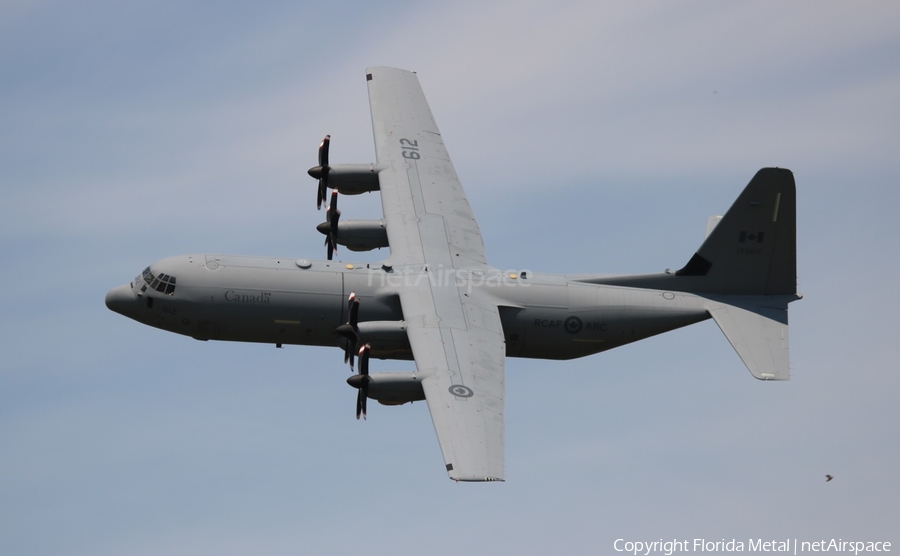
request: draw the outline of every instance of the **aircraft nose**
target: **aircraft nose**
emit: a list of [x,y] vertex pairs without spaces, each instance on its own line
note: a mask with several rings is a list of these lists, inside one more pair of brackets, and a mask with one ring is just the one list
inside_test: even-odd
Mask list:
[[126,284],[111,289],[107,294],[105,300],[106,306],[113,311],[123,315],[128,316],[127,310],[134,305],[135,299],[130,286]]

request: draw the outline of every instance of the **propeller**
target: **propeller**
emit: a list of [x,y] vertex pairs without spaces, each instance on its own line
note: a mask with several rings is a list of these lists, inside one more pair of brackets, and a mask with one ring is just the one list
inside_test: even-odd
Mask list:
[[354,357],[359,340],[358,322],[359,300],[356,296],[355,292],[351,292],[348,302],[348,322],[336,328],[336,332],[341,336],[346,339],[346,343],[344,357],[344,362],[349,363],[352,370],[354,366]]
[[328,163],[328,157],[330,141],[330,135],[326,135],[320,144],[318,154],[318,166],[312,168],[307,172],[310,176],[318,180],[317,205],[317,209],[321,209],[322,204],[325,202],[327,195],[327,190],[328,174],[330,170]]
[[326,235],[325,244],[327,248],[327,259],[332,260],[334,254],[337,250],[338,223],[340,218],[341,212],[337,209],[338,189],[333,189],[331,201],[326,211],[326,221],[317,226],[317,230]]
[[361,347],[358,353],[359,359],[359,372],[347,379],[348,384],[358,389],[356,409],[356,418],[359,419],[361,414],[366,420],[366,408],[368,396],[368,388],[370,381],[368,370],[368,364],[371,345],[367,343]]

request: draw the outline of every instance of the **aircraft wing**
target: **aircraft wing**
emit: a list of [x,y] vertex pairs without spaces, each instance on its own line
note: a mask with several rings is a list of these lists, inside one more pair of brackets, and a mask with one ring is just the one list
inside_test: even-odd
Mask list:
[[367,69],[368,87],[378,165],[380,188],[392,263],[396,265],[429,263],[447,268],[467,268],[486,265],[481,234],[415,73],[398,69],[381,67]]
[[459,303],[460,290],[455,287],[432,287],[428,283],[400,290],[400,297],[410,343],[432,419],[450,479],[466,481],[504,480],[504,379],[505,345],[496,305],[475,302]]
[[398,289],[410,343],[449,476],[456,480],[471,481],[504,480],[504,387],[505,345],[498,309],[488,296],[469,287],[472,269],[487,268],[481,234],[415,73],[391,68],[369,68],[367,76],[383,210],[393,269],[403,283]]

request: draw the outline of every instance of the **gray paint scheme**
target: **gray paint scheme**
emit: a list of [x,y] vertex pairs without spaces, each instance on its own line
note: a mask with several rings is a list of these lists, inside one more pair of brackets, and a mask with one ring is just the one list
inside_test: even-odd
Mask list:
[[[363,166],[377,170],[384,214],[383,223],[391,254],[382,264],[200,254],[172,257],[156,262],[131,283],[112,289],[105,298],[108,308],[142,323],[197,339],[304,345],[341,346],[343,341],[334,330],[347,321],[347,298],[353,291],[360,300],[359,331],[362,341],[371,344],[373,358],[416,360],[417,373],[374,373],[369,397],[390,405],[426,398],[450,478],[465,481],[504,480],[503,434],[505,356],[551,359],[581,358],[713,317],[755,378],[770,380],[789,379],[787,304],[796,299],[795,191],[792,173],[782,169],[761,169],[683,269],[674,273],[634,276],[560,275],[527,272],[510,275],[487,265],[480,232],[414,72],[372,67],[367,73],[378,164]],[[175,277],[174,292],[159,286],[159,277]]]

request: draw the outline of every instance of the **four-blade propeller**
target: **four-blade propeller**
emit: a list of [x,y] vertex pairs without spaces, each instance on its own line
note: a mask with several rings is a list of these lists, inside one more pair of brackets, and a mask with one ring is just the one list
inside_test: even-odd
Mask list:
[[359,355],[359,373],[353,375],[347,380],[348,384],[358,389],[356,416],[358,420],[361,414],[366,419],[366,402],[368,394],[368,386],[370,382],[368,367],[369,357],[371,346],[367,342],[357,351],[357,347],[360,341],[358,323],[359,299],[352,291],[348,300],[348,321],[335,330],[345,341],[345,346],[344,362],[349,364],[352,371],[354,364],[354,356]]
[[330,135],[326,135],[319,147],[318,156],[318,166],[311,168],[307,173],[312,177],[318,180],[317,204],[317,208],[320,209],[326,198],[327,194],[327,184],[330,167],[328,163],[328,157],[330,141]]
[[[332,260],[334,255],[337,251],[338,224],[341,214],[337,207],[339,189],[333,188],[330,202],[326,208],[326,221],[317,226],[317,230],[326,236],[324,243],[327,249],[327,259]],[[318,180],[317,197],[317,209],[321,209],[327,198],[328,180],[331,169],[329,162],[330,135],[326,135],[320,144],[318,152],[318,166],[309,169],[307,174]]]
[[371,346],[367,343],[361,347],[358,353],[359,357],[359,372],[347,379],[348,384],[358,389],[356,409],[356,415],[357,421],[362,414],[363,419],[366,419],[366,407],[368,395],[368,387],[371,380],[369,376],[368,367],[369,355]]
[[[366,405],[370,380],[368,366],[371,345],[367,343],[357,350],[360,338],[358,324],[359,300],[353,291],[348,298],[348,321],[335,330],[345,341],[344,363],[349,363],[352,371],[354,367],[354,356],[359,355],[359,372],[348,379],[347,383],[358,389],[356,416],[366,418]],[[332,260],[337,248],[338,225],[341,214],[337,207],[339,191],[333,188],[330,202],[326,209],[326,221],[317,226],[318,231],[326,235],[327,259]],[[319,165],[310,169],[307,174],[318,180],[317,199],[317,208],[320,209],[326,198],[328,185],[330,135],[326,135],[319,147],[318,156]]]
[[332,261],[334,253],[337,251],[337,245],[338,225],[341,214],[337,207],[338,193],[338,189],[333,189],[331,201],[326,211],[326,221],[317,226],[317,230],[326,235],[325,244],[327,248],[327,259]]
[[345,347],[344,362],[349,364],[352,370],[354,366],[354,357],[359,341],[358,316],[359,306],[359,300],[356,296],[355,292],[351,292],[348,302],[348,322],[336,328],[337,334],[346,340]]

